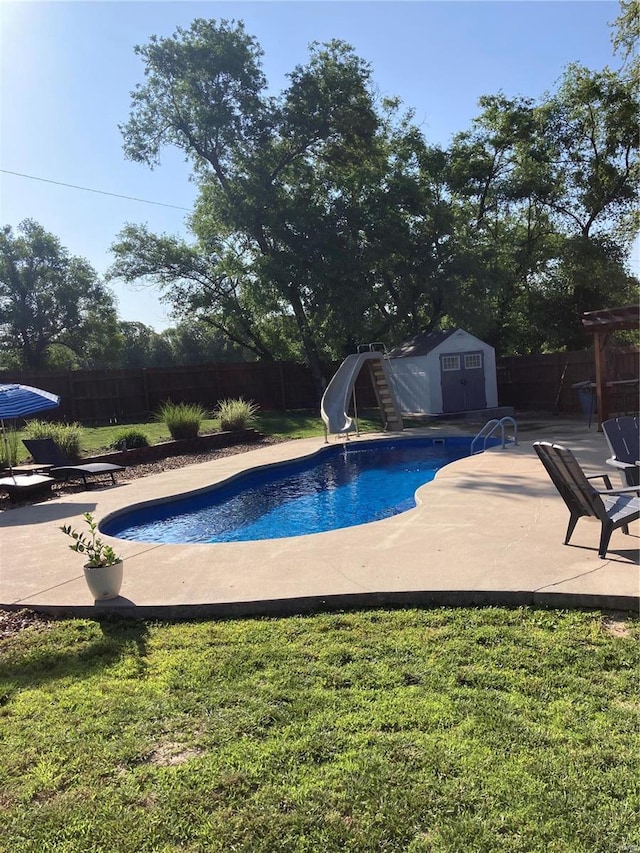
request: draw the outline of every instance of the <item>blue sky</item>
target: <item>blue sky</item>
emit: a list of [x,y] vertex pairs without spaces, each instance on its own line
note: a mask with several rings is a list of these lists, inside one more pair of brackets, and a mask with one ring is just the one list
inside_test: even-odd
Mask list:
[[[143,66],[132,47],[146,43],[152,34],[167,36],[199,17],[243,20],[248,31],[264,49],[263,66],[273,92],[286,86],[286,73],[308,58],[308,43],[338,38],[348,41],[373,67],[373,78],[381,93],[400,97],[414,111],[428,141],[446,146],[456,132],[467,129],[477,111],[477,99],[484,94],[539,96],[553,88],[568,63],[579,62],[592,69],[620,66],[611,48],[611,24],[620,11],[616,0],[515,0],[381,1],[297,0],[242,2],[158,2],[154,0],[95,2],[40,2],[0,0],[0,170],[0,224],[13,226],[31,217],[57,236],[72,254],[83,256],[103,275],[112,260],[108,248],[125,222],[146,223],[152,231],[186,235],[185,218],[196,197],[188,166],[178,151],[165,150],[161,166],[154,170],[125,160],[118,125],[128,118],[130,92],[143,78]],[[113,283],[121,317],[163,329],[171,322],[152,290]],[[176,206],[182,210],[81,191],[5,173],[9,171]]]

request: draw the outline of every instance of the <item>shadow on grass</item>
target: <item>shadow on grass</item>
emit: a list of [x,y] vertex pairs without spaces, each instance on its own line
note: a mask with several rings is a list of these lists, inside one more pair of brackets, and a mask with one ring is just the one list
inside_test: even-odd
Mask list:
[[[0,662],[0,679],[8,681],[14,688],[38,687],[53,680],[68,678],[84,678],[99,672],[117,662],[125,652],[131,653],[134,647],[138,659],[145,659],[147,652],[148,627],[145,621],[106,615],[96,620],[50,619],[46,626],[36,631],[17,635],[5,644]],[[0,687],[0,705],[6,693]]]

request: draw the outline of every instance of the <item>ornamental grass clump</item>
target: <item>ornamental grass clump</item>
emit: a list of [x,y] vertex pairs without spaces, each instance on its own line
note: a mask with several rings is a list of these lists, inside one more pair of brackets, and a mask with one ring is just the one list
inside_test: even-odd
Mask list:
[[26,422],[25,433],[29,439],[42,439],[49,438],[53,439],[70,461],[75,462],[81,458],[81,450],[82,428],[79,423],[66,423],[50,422],[36,419]]
[[150,443],[148,436],[140,430],[133,428],[127,428],[119,431],[115,436],[111,444],[111,448],[124,450],[144,447],[148,447]]
[[220,401],[214,413],[214,417],[219,418],[220,429],[224,431],[238,431],[247,429],[254,425],[259,407],[254,401],[246,401],[242,398],[236,399],[227,399]]
[[172,439],[177,440],[194,438],[198,436],[201,423],[207,416],[206,410],[198,404],[176,403],[167,400],[161,406],[156,419],[165,424],[169,430]]
[[0,468],[7,468],[17,464],[18,460],[19,442],[19,436],[18,431],[11,427],[4,430],[0,444]]

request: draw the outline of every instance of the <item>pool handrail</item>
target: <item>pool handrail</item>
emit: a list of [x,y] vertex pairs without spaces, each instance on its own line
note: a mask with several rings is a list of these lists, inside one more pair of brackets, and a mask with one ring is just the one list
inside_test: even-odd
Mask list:
[[[513,426],[513,437],[511,442],[514,446],[518,446],[518,439],[517,422],[512,416],[505,416],[499,419],[491,419],[485,424],[472,440],[470,448],[470,455],[475,455],[486,451],[488,437],[489,439],[499,427],[501,435],[501,446],[504,450],[507,446],[505,430],[505,426],[509,425]],[[482,438],[484,439],[483,445],[480,450],[474,450],[476,442]]]

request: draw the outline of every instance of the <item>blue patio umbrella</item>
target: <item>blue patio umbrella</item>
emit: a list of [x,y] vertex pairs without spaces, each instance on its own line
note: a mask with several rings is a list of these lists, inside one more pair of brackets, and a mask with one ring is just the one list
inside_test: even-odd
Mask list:
[[0,421],[5,449],[11,473],[13,475],[10,456],[6,439],[4,420],[13,419],[35,414],[58,406],[60,402],[59,396],[41,389],[21,384],[0,384]]

